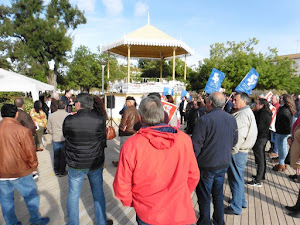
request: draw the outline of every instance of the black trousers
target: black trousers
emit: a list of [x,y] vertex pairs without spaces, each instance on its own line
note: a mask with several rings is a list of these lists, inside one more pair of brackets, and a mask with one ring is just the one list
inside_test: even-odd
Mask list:
[[185,123],[186,119],[185,116],[185,112],[180,112],[180,117],[181,115],[180,120],[181,125],[182,124],[184,120]]
[[65,153],[64,142],[51,142],[53,143],[54,159],[54,170],[56,174],[64,175],[65,171],[66,165]]
[[266,164],[265,147],[268,139],[266,138],[260,138],[262,139],[257,139],[255,144],[253,148],[253,150],[255,158],[255,163],[257,164],[257,168],[256,181],[260,183],[262,179],[266,178],[265,177],[266,169]]

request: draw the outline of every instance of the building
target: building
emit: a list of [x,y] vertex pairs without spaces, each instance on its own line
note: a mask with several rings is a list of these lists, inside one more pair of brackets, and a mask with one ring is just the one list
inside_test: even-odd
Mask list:
[[286,57],[290,59],[295,61],[295,65],[294,66],[297,71],[296,73],[300,78],[300,53],[296,53],[298,54],[292,54],[279,56],[283,58],[285,58]]

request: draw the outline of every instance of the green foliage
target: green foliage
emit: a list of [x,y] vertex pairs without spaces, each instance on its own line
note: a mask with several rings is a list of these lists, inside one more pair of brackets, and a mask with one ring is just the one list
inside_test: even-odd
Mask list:
[[76,49],[73,60],[69,67],[70,69],[67,76],[67,80],[69,81],[69,85],[71,89],[76,89],[80,88],[81,89],[89,92],[90,88],[93,87],[100,87],[101,85],[101,75],[102,69],[100,63],[99,65],[99,60],[98,56],[94,53],[91,52],[88,48],[84,46],[80,46],[80,47]]
[[106,52],[104,52],[99,55],[99,62],[101,65],[105,65],[105,83],[109,81],[119,80],[122,79],[127,78],[127,66],[121,65],[119,65],[117,59],[112,55],[110,55],[109,62],[109,69],[110,77],[108,81],[107,76],[107,70],[108,56]]
[[[150,77],[159,78],[160,76],[160,61],[156,60],[148,60],[142,59],[138,61],[138,67],[142,69],[142,73],[141,77]],[[170,80],[172,79],[173,65],[173,60],[164,60],[162,66],[162,77],[165,79]],[[184,81],[184,61],[176,57],[175,62],[175,76],[176,80]],[[187,66],[187,79],[191,76],[189,75],[194,73],[191,68]]]
[[33,109],[33,100],[30,98],[26,98],[24,97],[24,93],[14,92],[0,92],[0,109],[5,104],[14,104],[14,100],[19,97],[21,97],[23,98],[25,103],[24,110],[24,111],[29,112],[32,107]]
[[212,69],[215,68],[225,73],[225,78],[222,85],[229,92],[234,89],[242,80],[252,67],[258,71],[259,75],[259,79],[256,88],[261,90],[266,89],[288,90],[290,92],[296,92],[300,91],[300,79],[294,75],[295,70],[293,68],[293,64],[294,62],[286,58],[278,57],[276,49],[269,49],[268,54],[256,53],[253,48],[258,44],[258,40],[254,38],[247,41],[237,43],[228,41],[226,44],[222,43],[217,43],[211,46],[209,59],[204,59],[203,64],[199,64],[199,70],[197,74],[193,74],[190,80],[191,88],[198,91],[204,88],[209,77]]
[[61,74],[58,74],[57,77],[57,85],[58,83],[57,87],[61,90],[65,90],[69,89],[68,86],[68,82],[67,77]]
[[[92,88],[102,88],[102,65],[104,65],[104,79],[104,89],[109,81],[119,80],[127,77],[127,68],[121,64],[119,67],[117,59],[113,56],[110,56],[109,63],[110,77],[108,81],[107,74],[107,66],[108,58],[107,53],[103,53],[99,55],[91,52],[86,46],[80,46],[75,52],[73,59],[69,66],[69,71],[66,78],[68,88],[79,89],[88,91]],[[63,77],[58,78],[62,79]]]
[[[78,25],[86,23],[86,20],[82,12],[76,7],[72,7],[68,0],[51,0],[48,5],[44,6],[42,0],[13,0],[11,7],[0,5],[0,66],[6,68],[14,68],[17,72],[34,77],[34,78],[42,81],[51,80],[48,62],[52,60],[55,62],[54,70],[56,74],[60,66],[65,64],[68,58],[67,54],[71,51],[72,43],[72,36],[67,33],[69,29],[76,29]],[[14,66],[7,64],[6,58],[10,58]]]

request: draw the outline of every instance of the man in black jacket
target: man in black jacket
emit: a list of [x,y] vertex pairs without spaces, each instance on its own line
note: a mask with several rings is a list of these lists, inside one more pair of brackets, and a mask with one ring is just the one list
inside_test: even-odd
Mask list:
[[82,93],[77,96],[75,103],[76,114],[66,117],[63,124],[63,133],[65,140],[66,160],[69,166],[68,174],[69,180],[69,189],[67,206],[68,218],[68,224],[79,224],[79,200],[82,184],[86,175],[88,176],[94,200],[95,215],[96,223],[99,224],[106,224],[106,213],[105,198],[103,190],[103,173],[104,153],[104,149],[106,145],[106,126],[104,117],[100,117],[95,113],[91,111],[93,104],[93,97],[86,93]]
[[265,180],[266,168],[266,164],[265,147],[267,143],[269,136],[269,129],[272,118],[272,113],[270,109],[269,108],[269,104],[267,100],[263,98],[258,98],[256,101],[254,110],[255,109],[254,113],[258,131],[256,142],[252,149],[253,149],[254,154],[255,158],[255,162],[257,165],[257,172],[256,176],[253,176],[253,180],[246,183],[248,184],[248,185],[257,187],[261,187],[262,185],[261,180]]
[[215,224],[224,224],[223,187],[225,174],[230,164],[232,147],[236,144],[238,139],[237,122],[233,116],[221,110],[225,104],[225,99],[223,94],[218,92],[213,92],[208,98],[206,102],[206,111],[209,112],[198,119],[195,125],[192,138],[194,149],[201,175],[199,183],[196,189],[196,192],[198,200],[200,215],[197,225],[204,224],[210,224],[210,210],[211,194],[213,198],[214,208],[213,219]]
[[182,100],[179,106],[180,118],[181,116],[180,120],[180,124],[182,124],[184,120],[184,123],[186,122],[185,117],[185,112],[187,103],[185,95],[184,97],[183,95]]

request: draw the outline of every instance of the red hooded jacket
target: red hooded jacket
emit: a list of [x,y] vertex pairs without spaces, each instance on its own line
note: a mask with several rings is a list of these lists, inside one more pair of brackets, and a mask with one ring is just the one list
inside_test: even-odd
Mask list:
[[198,183],[200,178],[200,173],[193,149],[191,138],[183,132],[169,126],[159,127],[165,129],[174,129],[175,133],[163,132],[154,127],[141,128],[138,132],[127,140],[122,147],[117,171],[113,185],[116,197],[121,200],[124,206],[133,206],[138,216],[143,222],[156,225],[165,225],[169,224],[176,225],[191,224],[196,222],[196,218],[191,197],[191,195]]

